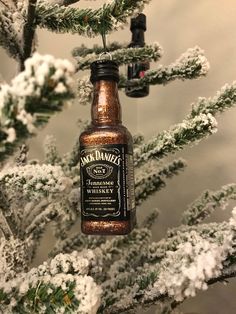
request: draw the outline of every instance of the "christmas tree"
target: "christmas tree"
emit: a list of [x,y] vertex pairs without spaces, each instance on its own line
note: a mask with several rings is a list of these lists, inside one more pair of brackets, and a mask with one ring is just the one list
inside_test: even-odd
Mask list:
[[[48,137],[45,142],[45,160],[41,163],[35,160],[28,160],[25,140],[46,124],[51,116],[62,109],[65,101],[76,97],[78,103],[90,104],[92,88],[87,76],[76,82],[75,72],[87,69],[103,50],[100,46],[89,47],[81,46],[74,49],[73,54],[77,61],[76,67],[66,60],[57,59],[49,55],[42,56],[36,52],[36,28],[40,27],[59,33],[72,33],[91,37],[115,31],[144,8],[149,0],[132,0],[112,1],[95,10],[74,8],[75,0],[65,0],[50,2],[33,0],[25,1],[11,1],[0,0],[0,44],[19,65],[19,74],[8,84],[2,83],[0,89],[1,118],[0,123],[0,156],[2,167],[0,175],[1,191],[1,227],[0,250],[1,254],[0,281],[0,308],[3,313],[124,313],[137,308],[157,304],[159,313],[169,313],[185,300],[211,285],[235,276],[235,243],[236,213],[233,209],[230,220],[217,223],[204,223],[206,219],[219,207],[224,207],[228,201],[236,198],[236,184],[225,185],[216,191],[205,191],[183,212],[181,225],[170,229],[162,240],[154,242],[150,231],[158,216],[158,211],[154,211],[143,220],[132,233],[126,236],[117,236],[111,239],[103,236],[88,236],[71,230],[80,216],[79,148],[77,138],[72,150],[63,156],[59,155],[54,137]],[[224,86],[213,98],[198,98],[184,120],[147,141],[140,135],[134,135],[135,149],[134,153],[135,171],[136,204],[138,208],[150,196],[165,187],[167,179],[175,176],[185,168],[185,161],[179,158],[165,160],[172,154],[201,141],[217,131],[216,116],[236,104],[236,82]],[[146,72],[144,77],[130,82],[122,74],[119,85],[121,90],[128,85],[134,89],[147,85],[163,85],[178,79],[184,80],[198,78],[207,74],[210,65],[199,46],[188,50],[169,66],[159,66]],[[141,48],[127,48],[127,44],[109,43],[107,49],[120,66],[141,60],[158,61],[164,52],[158,42]],[[41,238],[49,224],[57,240],[46,261],[37,267],[31,266],[40,244]],[[15,153],[15,165],[6,162]]]

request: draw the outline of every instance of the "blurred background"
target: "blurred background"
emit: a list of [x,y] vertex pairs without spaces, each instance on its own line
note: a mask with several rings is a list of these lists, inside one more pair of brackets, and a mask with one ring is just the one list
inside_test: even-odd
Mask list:
[[[206,78],[184,82],[180,81],[173,82],[166,86],[157,86],[151,87],[149,96],[141,99],[134,99],[126,97],[123,92],[119,94],[123,110],[123,122],[133,134],[140,133],[144,134],[147,139],[173,124],[181,122],[190,109],[191,103],[195,102],[199,96],[209,97],[214,95],[225,83],[230,83],[236,79],[236,2],[232,0],[221,1],[209,0],[161,0],[157,1],[153,0],[144,12],[147,16],[147,22],[146,43],[158,41],[164,49],[164,55],[159,62],[165,66],[174,61],[189,48],[198,45],[204,50],[211,66],[209,74]],[[187,160],[188,166],[184,173],[168,182],[167,188],[158,193],[143,204],[138,211],[139,220],[143,219],[152,209],[158,207],[162,213],[153,229],[154,239],[158,240],[164,235],[168,227],[179,225],[181,211],[206,189],[216,190],[226,183],[236,182],[236,108],[218,117],[219,127],[218,133],[201,143],[178,154]],[[48,125],[30,140],[30,158],[44,159],[42,145],[46,134],[53,134],[57,139],[60,152],[64,153],[71,149],[79,132],[77,124],[78,119],[90,119],[90,106],[81,106],[78,99],[61,113],[53,117]],[[236,302],[235,297],[236,279],[230,281],[228,285],[218,284],[198,296],[187,301],[181,306],[182,313],[217,314],[236,314]],[[89,39],[74,35],[49,33],[45,30],[38,30],[39,52],[43,54],[51,54],[57,57],[69,59],[74,62],[70,52],[74,47],[83,43],[88,46],[102,42],[100,37]],[[17,69],[16,65],[0,47],[0,80],[10,81],[16,73]],[[128,24],[124,29],[108,36],[108,41],[130,42],[131,36]],[[37,258],[37,264],[46,258],[47,247],[53,244],[49,229]],[[235,204],[231,203],[228,209],[224,211],[219,210],[211,217],[211,221],[220,221],[229,217],[231,209]],[[101,0],[93,1],[80,0],[79,7],[97,7],[105,2]],[[146,313],[155,313],[155,306]],[[150,66],[154,69],[156,65],[154,63]],[[140,310],[140,314],[147,311]]]

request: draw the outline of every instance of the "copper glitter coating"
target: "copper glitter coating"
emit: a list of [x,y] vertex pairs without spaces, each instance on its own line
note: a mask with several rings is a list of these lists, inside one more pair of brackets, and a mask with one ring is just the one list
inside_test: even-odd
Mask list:
[[135,219],[134,214],[135,213],[131,214],[131,220],[129,221],[83,221],[82,226],[82,232],[86,234],[99,235],[123,235],[127,234],[131,232],[135,225]]
[[[90,146],[112,144],[128,144],[128,146],[132,148],[133,142],[130,132],[121,123],[121,108],[119,100],[117,83],[113,81],[100,80],[94,84],[94,97],[91,110],[92,122],[90,126],[80,135],[80,146]],[[113,235],[120,235],[129,233],[134,228],[136,221],[136,217],[135,210],[132,210],[129,221],[105,221],[81,220],[81,226],[82,232],[86,234]]]

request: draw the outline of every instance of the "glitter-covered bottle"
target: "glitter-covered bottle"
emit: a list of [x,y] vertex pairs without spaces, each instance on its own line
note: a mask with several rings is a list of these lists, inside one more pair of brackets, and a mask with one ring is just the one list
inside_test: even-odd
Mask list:
[[86,234],[115,235],[127,234],[133,229],[136,223],[134,188],[133,153],[133,146],[132,137],[129,131],[122,125],[121,118],[121,108],[118,95],[118,89],[117,84],[119,80],[119,71],[118,66],[113,60],[99,60],[92,63],[91,68],[91,81],[94,86],[94,94],[91,111],[92,121],[89,127],[80,136],[81,201],[81,224],[82,232]]
[[[132,38],[131,42],[128,47],[136,48],[145,46],[145,38],[144,34],[146,30],[146,16],[142,13],[141,13],[136,17],[131,19],[131,22],[130,29],[132,33]],[[146,60],[134,63],[130,63],[128,66],[127,73],[128,80],[136,79],[140,79],[144,76],[146,71],[150,68],[150,63]],[[127,87],[125,92],[127,96],[136,98],[143,97],[147,96],[149,93],[149,85],[133,89],[129,87]]]

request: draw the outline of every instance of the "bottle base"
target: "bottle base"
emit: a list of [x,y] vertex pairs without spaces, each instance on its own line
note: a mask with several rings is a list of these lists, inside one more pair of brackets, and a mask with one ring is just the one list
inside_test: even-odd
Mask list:
[[126,89],[125,94],[126,92],[126,96],[133,98],[140,98],[145,97],[149,95],[149,90],[147,89],[140,89],[132,90]]
[[134,226],[130,221],[82,221],[81,227],[82,233],[89,235],[124,235],[128,234],[133,230]]

